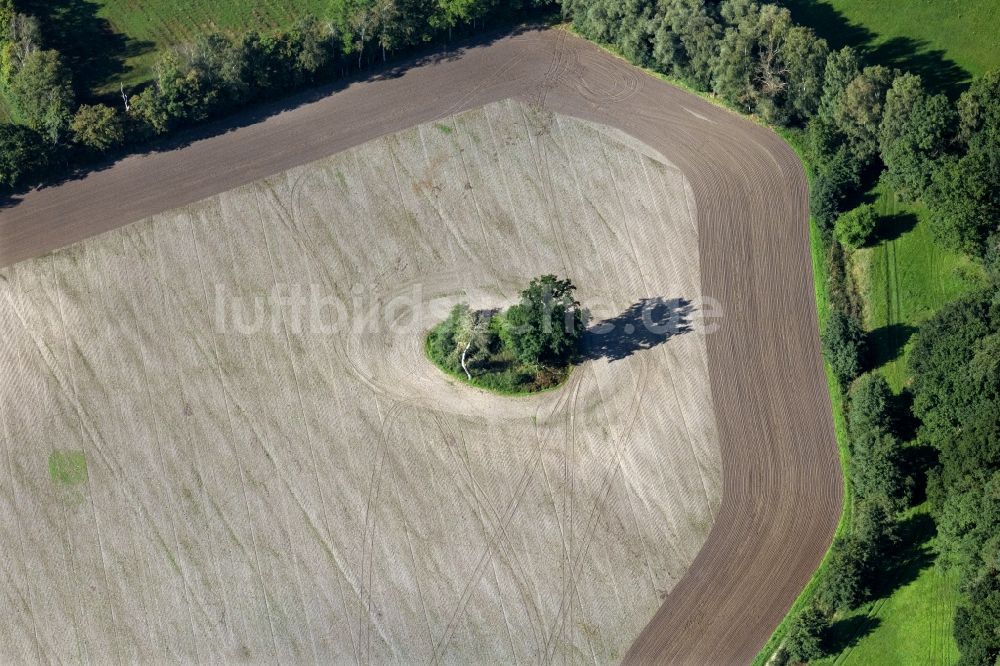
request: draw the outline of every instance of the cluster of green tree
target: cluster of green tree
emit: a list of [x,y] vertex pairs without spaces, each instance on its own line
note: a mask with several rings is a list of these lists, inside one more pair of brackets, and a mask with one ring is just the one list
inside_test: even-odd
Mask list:
[[892,72],[881,66],[860,67],[856,56],[847,47],[828,58],[819,113],[808,123],[808,143],[815,170],[811,190],[811,208],[824,233],[832,228],[836,239],[850,250],[869,242],[878,220],[874,210],[866,204],[844,212],[867,176],[878,176],[902,197],[923,201],[930,211],[935,235],[947,247],[979,259],[995,277],[1000,263],[1000,104],[1000,72],[993,71],[974,81],[953,105],[943,94],[932,95],[925,90],[918,75]]
[[[700,90],[712,92],[735,107],[778,125],[808,127],[808,143],[814,168],[811,192],[812,214],[828,233],[864,181],[881,173],[890,186],[914,199],[924,198],[933,211],[939,238],[951,247],[985,258],[991,247],[996,253],[1000,166],[997,131],[1000,73],[994,72],[974,82],[955,106],[944,95],[928,93],[918,75],[863,63],[859,54],[849,46],[834,52],[809,29],[795,24],[786,8],[750,0],[563,0],[564,11],[582,35],[614,46],[633,61],[671,75]],[[838,236],[845,244],[857,247],[869,237],[874,227],[871,211],[864,211],[845,220]]]
[[994,664],[1000,657],[1000,291],[995,286],[950,304],[922,327],[910,356],[914,397],[913,410],[921,422],[917,437],[920,443],[934,448],[939,454],[939,465],[928,474],[928,498],[938,526],[937,548],[941,565],[959,572],[962,582],[963,599],[956,614],[954,630],[964,665]]
[[0,0],[0,92],[7,101],[11,112],[20,124],[0,126],[0,186],[10,186],[42,173],[52,165],[54,155],[50,147],[64,138],[72,116],[75,102],[71,76],[57,51],[44,48],[39,21],[35,17],[17,12],[12,0]]
[[575,287],[570,280],[561,280],[552,275],[545,275],[533,280],[521,294],[520,302],[501,312],[492,310],[476,311],[464,303],[456,304],[446,319],[429,332],[426,343],[427,354],[440,368],[477,386],[504,393],[521,393],[542,390],[559,384],[566,378],[581,341],[588,316],[574,296]]
[[[157,135],[231,112],[254,102],[272,98],[320,81],[329,81],[349,70],[451,35],[453,29],[473,29],[491,19],[513,18],[530,9],[548,4],[542,0],[434,0],[341,0],[331,3],[331,15],[325,20],[305,16],[289,29],[265,35],[254,31],[238,35],[210,34],[162,53],[155,64],[155,78],[149,86],[127,97],[123,88],[121,104],[109,105],[99,101],[77,105],[71,76],[57,50],[45,47],[38,19],[17,11],[17,0],[0,0],[0,90],[9,102],[16,124],[0,125],[0,187],[13,188],[33,183],[69,165],[86,163],[125,146],[137,146]],[[77,91],[83,99],[88,91]]]

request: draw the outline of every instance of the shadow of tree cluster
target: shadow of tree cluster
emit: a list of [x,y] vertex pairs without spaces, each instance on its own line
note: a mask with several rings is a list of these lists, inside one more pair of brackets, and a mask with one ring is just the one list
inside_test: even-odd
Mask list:
[[114,30],[110,23],[98,14],[100,5],[92,0],[21,0],[20,11],[36,16],[41,23],[43,36],[46,46],[59,50],[66,64],[73,73],[74,86],[79,98],[85,101],[94,99],[96,89],[114,83],[128,72],[127,59],[151,51],[155,46],[152,42],[136,40]]
[[840,619],[832,623],[829,628],[824,643],[824,647],[829,654],[838,654],[857,645],[865,637],[881,625],[880,618],[866,615],[856,615]]
[[898,523],[899,546],[895,551],[893,559],[884,568],[885,574],[880,580],[881,585],[872,590],[874,598],[885,598],[900,588],[916,580],[920,573],[933,564],[935,557],[931,543],[936,533],[936,526],[931,516],[925,513],[916,513]]
[[900,323],[893,323],[874,329],[867,334],[867,344],[868,368],[879,368],[891,361],[898,359],[902,354],[906,345],[918,329],[912,325]]
[[905,70],[921,76],[927,88],[933,92],[942,92],[954,99],[963,91],[971,80],[971,74],[948,57],[943,50],[931,48],[928,41],[906,37],[894,37],[877,44],[879,35],[865,27],[851,22],[841,11],[821,0],[779,0],[779,4],[788,8],[797,23],[810,27],[835,50],[848,45],[862,50],[869,64],[880,64]]
[[867,244],[871,246],[884,242],[892,241],[899,238],[904,234],[914,229],[917,223],[917,216],[912,213],[898,213],[889,215],[881,215],[874,233]]
[[661,297],[641,299],[615,317],[594,324],[584,333],[580,361],[603,359],[611,361],[622,360],[639,351],[650,349],[662,344],[674,336],[691,331],[690,316],[694,310],[690,301],[683,298],[666,299]]

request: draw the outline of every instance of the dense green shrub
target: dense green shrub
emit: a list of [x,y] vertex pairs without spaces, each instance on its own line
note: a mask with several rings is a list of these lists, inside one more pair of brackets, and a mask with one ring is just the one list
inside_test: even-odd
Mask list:
[[987,240],[997,233],[1000,216],[1000,138],[994,143],[974,142],[964,156],[949,156],[940,160],[926,193],[925,200],[931,212],[935,234],[942,243],[951,249],[981,257],[987,254]]
[[892,432],[894,423],[893,406],[893,394],[885,378],[880,373],[869,373],[860,377],[852,384],[849,395],[848,421],[850,434],[855,437],[869,431],[884,433]]
[[865,338],[863,330],[854,319],[839,311],[833,311],[828,317],[822,339],[824,357],[830,365],[841,387],[845,387],[862,372],[862,362],[865,346]]
[[849,537],[835,539],[831,547],[827,569],[818,589],[817,596],[821,603],[832,612],[838,610],[849,610],[868,598],[870,590],[867,584],[868,562],[866,561],[867,551],[858,540]]
[[41,176],[50,165],[50,150],[47,143],[41,135],[26,126],[7,124],[0,124],[0,186],[13,187],[23,183],[28,183]]
[[838,131],[833,122],[822,118],[816,118],[808,126],[808,144],[810,155],[814,164],[814,172],[810,184],[810,211],[823,231],[830,230],[838,216],[845,208],[846,203],[861,185],[861,163],[850,150],[845,139]]
[[936,160],[945,154],[953,138],[956,114],[951,104],[943,94],[930,95],[925,92],[919,76],[907,73],[897,77],[886,94],[885,107],[880,129],[879,140],[881,158],[886,167],[883,179],[898,192],[913,198],[919,198],[930,183],[936,166]]
[[8,90],[15,111],[25,124],[46,136],[51,143],[58,143],[69,125],[73,115],[74,97],[70,74],[64,66],[58,53],[52,50],[33,51],[12,75]]
[[996,664],[1000,659],[1000,580],[1000,564],[996,562],[967,587],[966,597],[957,608],[954,624],[954,635],[961,654],[958,666],[979,666]]
[[116,110],[106,105],[81,105],[74,116],[70,127],[74,143],[86,149],[99,153],[105,152],[124,143],[125,137],[124,119]]
[[477,386],[504,393],[520,393],[540,390],[556,386],[566,378],[580,342],[587,315],[573,298],[574,287],[571,282],[547,275],[534,279],[522,293],[521,301],[504,312],[471,310],[464,302],[454,306],[446,319],[431,330],[426,339],[426,353],[442,369]]
[[893,557],[895,549],[899,542],[898,525],[890,508],[882,498],[877,497],[873,499],[862,499],[855,503],[853,509],[852,538],[856,540],[865,555],[864,559],[870,564],[867,574],[877,583],[879,567],[884,568],[885,562]]
[[701,90],[708,90],[711,84],[712,68],[717,55],[723,29],[717,5],[697,0],[665,0],[661,5],[663,14],[656,26],[653,40],[652,63],[657,69],[690,83]]
[[862,246],[869,240],[877,225],[878,215],[874,206],[870,204],[864,204],[845,213],[838,218],[835,227],[835,233],[839,241],[847,248],[854,249]]
[[922,327],[909,357],[913,376],[914,414],[921,419],[918,440],[939,450],[940,467],[929,475],[928,492],[938,525],[936,545],[942,565],[960,573],[964,598],[955,617],[955,635],[965,664],[991,663],[1000,648],[1000,595],[996,572],[1000,564],[1000,295],[994,287],[965,297],[939,311]]
[[829,616],[813,604],[804,609],[791,621],[784,643],[784,650],[787,656],[793,663],[806,662],[825,656],[824,643],[826,634],[829,628]]
[[897,438],[889,433],[870,430],[853,437],[851,441],[851,480],[854,493],[858,498],[876,501],[885,501],[898,508],[900,503],[905,500],[905,480],[900,470],[902,445]]

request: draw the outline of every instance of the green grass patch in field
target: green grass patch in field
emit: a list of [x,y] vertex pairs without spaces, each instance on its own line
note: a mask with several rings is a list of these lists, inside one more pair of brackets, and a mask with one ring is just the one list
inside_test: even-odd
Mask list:
[[441,123],[435,123],[434,127],[443,133],[449,135],[454,132],[454,128],[448,125]]
[[811,27],[834,48],[850,45],[868,50],[870,62],[901,68],[921,75],[933,88],[955,94],[970,80],[1000,66],[1000,42],[995,35],[1000,21],[1000,4],[993,0],[792,0],[779,0],[779,4],[790,8],[794,21]]
[[88,473],[85,453],[81,451],[69,450],[56,450],[51,453],[48,460],[48,465],[50,478],[56,483],[63,486],[76,486],[88,482]]

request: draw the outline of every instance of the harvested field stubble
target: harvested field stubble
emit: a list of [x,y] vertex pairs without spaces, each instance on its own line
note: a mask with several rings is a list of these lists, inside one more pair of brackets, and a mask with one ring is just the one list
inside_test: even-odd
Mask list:
[[[695,213],[689,183],[665,158],[617,131],[507,100],[385,137],[330,158],[152,218],[0,272],[3,390],[3,558],[12,564],[0,650],[5,659],[252,661],[421,662],[606,661],[618,660],[695,558],[721,501],[721,468],[703,336],[694,331],[618,358],[587,361],[558,392],[513,400],[471,389],[439,372],[423,355],[424,334],[453,302],[466,298],[477,308],[509,305],[530,276],[550,272],[572,276],[597,319],[614,317],[645,297],[700,299]],[[89,469],[73,502],[50,486],[52,444],[86,452]],[[325,332],[290,300],[300,289],[327,299]],[[334,301],[348,316],[333,325]]]

